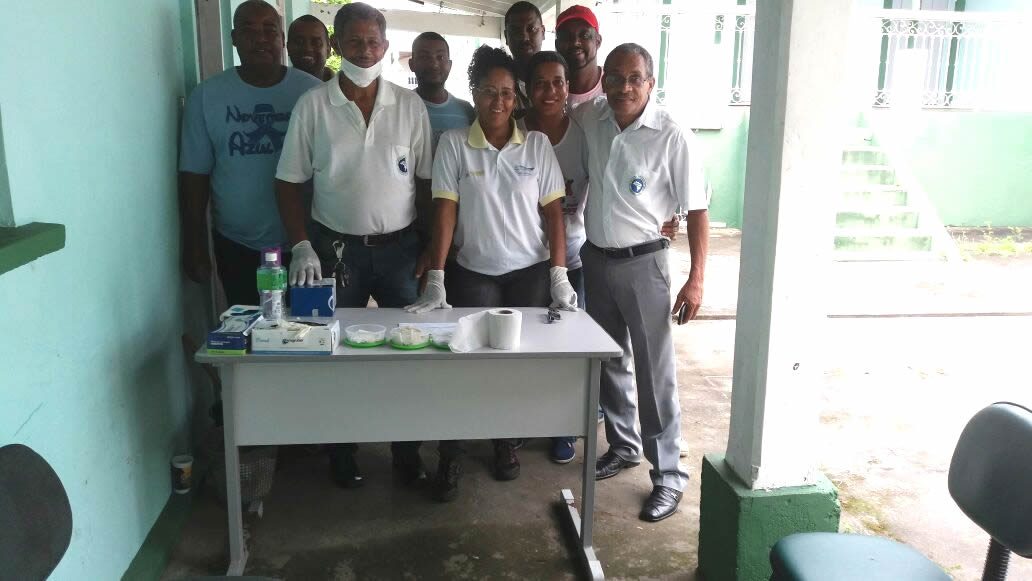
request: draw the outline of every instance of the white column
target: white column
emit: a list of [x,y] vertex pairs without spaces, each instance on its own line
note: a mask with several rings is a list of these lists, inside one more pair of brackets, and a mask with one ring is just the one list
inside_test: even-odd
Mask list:
[[829,256],[833,244],[831,202],[836,198],[846,114],[841,82],[845,66],[851,0],[761,0],[757,3],[751,106],[747,159],[730,433],[726,460],[737,475],[753,489],[808,485],[816,474],[812,445],[817,421],[822,365],[819,351],[826,339],[822,330],[825,319],[823,278],[828,276]]

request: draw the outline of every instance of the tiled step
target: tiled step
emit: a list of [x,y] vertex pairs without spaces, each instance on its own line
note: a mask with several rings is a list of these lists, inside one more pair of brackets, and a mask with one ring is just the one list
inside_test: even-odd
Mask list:
[[893,228],[906,229],[918,229],[920,214],[917,210],[904,206],[864,204],[850,206],[840,205],[836,212],[836,228],[878,228],[889,229]]
[[898,186],[888,185],[870,184],[866,185],[844,185],[840,195],[841,206],[846,207],[870,204],[880,206],[906,206],[908,199],[907,192]]
[[852,228],[835,230],[834,249],[838,253],[888,251],[919,252],[930,252],[932,248],[932,235],[919,230],[910,230],[878,228]]
[[842,161],[843,166],[862,165],[888,166],[889,162],[886,154],[880,147],[867,145],[848,146],[843,150]]
[[893,185],[897,183],[895,170],[891,166],[883,165],[842,165],[841,172],[842,181],[847,184],[864,184]]

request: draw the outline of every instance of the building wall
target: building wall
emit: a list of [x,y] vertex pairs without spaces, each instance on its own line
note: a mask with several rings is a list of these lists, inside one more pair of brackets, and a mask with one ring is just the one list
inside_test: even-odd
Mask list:
[[746,106],[725,107],[723,128],[719,130],[697,130],[696,134],[705,157],[707,177],[713,192],[709,213],[710,220],[714,222],[724,222],[730,227],[740,227],[741,223],[744,192],[746,149],[750,108]]
[[957,226],[1032,227],[1032,142],[1027,137],[1032,134],[1032,113],[951,111],[923,110],[902,114],[889,110],[872,110],[863,115],[878,141],[888,149],[894,163],[906,165],[925,191],[943,223]]
[[[873,130],[876,138],[891,154],[893,163],[905,166],[924,190],[944,224],[957,226],[1032,227],[1032,142],[1026,137],[1032,134],[1032,113],[916,110],[902,114],[886,109],[874,109],[863,113],[861,121]],[[749,115],[749,107],[728,107],[722,130],[698,130],[696,134],[706,158],[707,175],[714,192],[709,214],[712,221],[725,222],[730,227],[741,227]]]
[[24,0],[5,4],[0,33],[5,50],[0,51],[0,111],[13,214],[17,225],[37,221],[66,224],[66,248],[0,276],[0,354],[0,445],[24,442],[50,461],[67,489],[73,514],[71,545],[51,579],[119,579],[170,496],[169,457],[190,448],[193,397],[188,386],[188,362],[180,343],[183,297],[178,259],[178,224],[175,185],[179,107],[186,79],[197,60],[183,53],[184,38],[192,38],[192,14],[181,22],[181,6],[191,6],[190,0],[39,3]]

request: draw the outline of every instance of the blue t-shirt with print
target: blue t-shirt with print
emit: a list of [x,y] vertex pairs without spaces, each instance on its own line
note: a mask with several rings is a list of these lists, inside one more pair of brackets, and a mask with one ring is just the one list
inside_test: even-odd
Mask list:
[[298,98],[308,90],[321,84],[320,80],[300,70],[287,67],[285,77],[273,87],[256,87],[243,82],[234,67],[202,83],[189,96],[183,120],[179,171],[210,175],[213,195],[213,214],[215,229],[228,239],[256,250],[271,246],[286,246],[287,238],[279,215],[274,192],[275,172],[291,112]]
[[471,126],[475,118],[474,110],[471,104],[463,100],[456,98],[449,94],[447,101],[441,104],[437,104],[424,100],[428,113],[433,136],[432,143],[432,150],[435,154],[440,136],[446,131],[451,129],[464,128]]

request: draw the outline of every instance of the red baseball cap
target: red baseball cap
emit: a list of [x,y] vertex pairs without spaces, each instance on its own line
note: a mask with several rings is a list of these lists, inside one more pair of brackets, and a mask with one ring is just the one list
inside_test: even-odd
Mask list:
[[597,31],[599,31],[599,26],[597,18],[594,14],[588,7],[580,5],[574,5],[565,10],[557,17],[556,24],[556,30],[564,23],[571,20],[583,20]]

